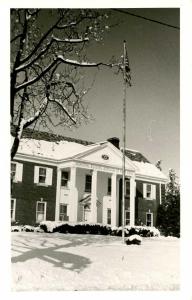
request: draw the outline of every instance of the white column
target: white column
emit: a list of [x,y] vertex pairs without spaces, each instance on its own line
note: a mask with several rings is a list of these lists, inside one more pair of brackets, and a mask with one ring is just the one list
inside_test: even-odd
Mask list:
[[59,167],[57,170],[57,179],[56,192],[56,196],[55,211],[55,221],[59,221],[59,217],[60,201],[61,185],[61,170]]
[[162,199],[161,188],[161,182],[159,185],[159,193],[160,201],[160,205],[162,203]]
[[78,191],[76,185],[76,167],[71,167],[70,172],[70,189],[69,206],[69,221],[72,222],[77,222],[78,206]]
[[96,223],[97,223],[97,171],[95,170],[93,170],[92,176],[92,180],[91,197],[91,222]]
[[116,177],[117,177],[115,173],[113,173],[111,179],[112,177],[111,184],[112,188],[111,195],[111,225],[113,226],[117,226],[117,212],[118,208],[117,203],[117,184]]
[[131,177],[130,180],[130,225],[133,226],[135,225],[135,187],[136,183],[135,181],[135,177]]

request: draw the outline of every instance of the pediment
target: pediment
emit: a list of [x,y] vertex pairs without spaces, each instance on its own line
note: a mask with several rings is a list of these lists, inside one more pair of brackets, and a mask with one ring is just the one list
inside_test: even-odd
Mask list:
[[[74,157],[75,158],[84,162],[99,164],[113,167],[122,168],[122,163],[123,155],[121,151],[109,143],[107,141],[105,144],[101,145],[98,147],[89,150]],[[136,171],[137,169],[130,159],[126,157],[125,162],[125,168],[128,170],[132,171]]]

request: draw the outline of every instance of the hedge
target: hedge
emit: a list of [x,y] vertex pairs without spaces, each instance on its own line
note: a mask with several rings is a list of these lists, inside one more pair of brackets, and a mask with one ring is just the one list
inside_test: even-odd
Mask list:
[[[104,235],[108,235],[121,236],[122,234],[122,227],[112,227],[108,225],[96,224],[78,223],[60,222],[44,221],[40,223],[40,228],[44,230],[44,232],[57,232],[67,234],[67,233],[74,234],[87,234]],[[150,237],[159,236],[160,234],[159,230],[154,227],[140,226],[125,226],[124,232],[126,237],[136,234],[143,237]]]

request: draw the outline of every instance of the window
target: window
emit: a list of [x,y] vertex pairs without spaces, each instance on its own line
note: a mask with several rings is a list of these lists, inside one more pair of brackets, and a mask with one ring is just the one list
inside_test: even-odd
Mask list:
[[112,183],[110,176],[108,179],[108,190],[107,191],[108,195],[111,195],[111,181]]
[[152,200],[156,199],[156,186],[157,185],[153,184],[144,183],[143,186],[143,197],[148,200]]
[[34,183],[41,185],[49,186],[52,185],[53,172],[53,168],[49,168],[45,167],[35,166],[34,169]]
[[22,182],[23,170],[23,164],[18,162],[11,162],[11,180],[14,182]]
[[59,220],[62,221],[68,221],[69,217],[68,219],[67,212],[67,205],[65,204],[60,204],[60,211]]
[[128,196],[130,195],[130,182],[131,181],[127,180],[125,182],[125,195]]
[[16,163],[12,162],[11,163],[11,178],[14,182],[16,175]]
[[107,224],[110,225],[111,225],[111,209],[108,208],[107,211]]
[[15,221],[15,217],[16,203],[16,199],[11,199],[11,221]]
[[149,184],[147,184],[146,187],[146,198],[151,198],[152,194],[152,186]]
[[146,213],[146,225],[151,227],[152,225],[153,227],[153,214],[151,213]]
[[64,187],[68,187],[69,176],[69,172],[65,171],[62,171],[61,174],[61,186]]
[[86,175],[85,182],[85,191],[87,192],[91,192],[92,180],[92,176],[90,175]]
[[130,225],[130,210],[125,210],[125,225]]
[[46,168],[44,168],[40,167],[39,170],[39,183],[46,183]]
[[46,220],[46,202],[39,202],[38,200],[36,208],[36,222],[39,223],[42,221]]

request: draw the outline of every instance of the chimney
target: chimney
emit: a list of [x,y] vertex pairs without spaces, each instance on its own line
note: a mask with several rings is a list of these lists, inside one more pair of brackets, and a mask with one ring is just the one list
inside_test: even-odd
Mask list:
[[106,140],[111,143],[115,146],[115,147],[119,149],[119,145],[120,141],[119,138],[115,137],[113,137]]

